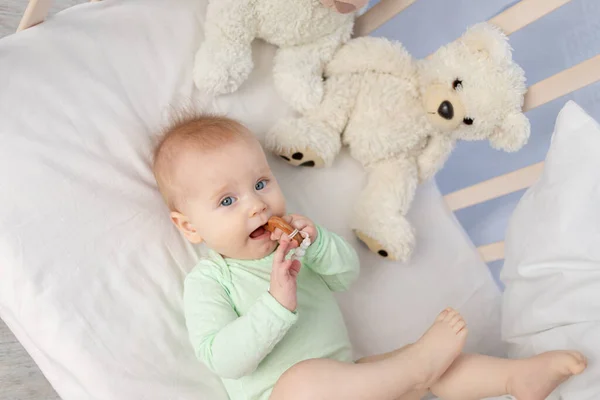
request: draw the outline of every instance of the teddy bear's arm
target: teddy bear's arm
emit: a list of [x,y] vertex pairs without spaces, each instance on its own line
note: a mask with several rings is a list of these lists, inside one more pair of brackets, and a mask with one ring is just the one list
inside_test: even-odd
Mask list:
[[422,182],[427,180],[434,176],[436,172],[440,169],[447,159],[454,146],[454,141],[447,136],[441,135],[435,135],[437,136],[430,137],[426,146],[418,157],[417,160],[419,179]]
[[257,20],[249,0],[219,0],[210,2],[208,6],[205,24],[205,39],[195,57],[194,78],[196,85],[202,92],[214,95],[235,91],[246,80],[253,68],[251,45],[257,34]]
[[339,28],[332,34],[309,44],[289,47],[279,47],[274,62],[274,83],[281,96],[297,111],[304,112],[315,108],[321,103],[324,90],[323,79],[323,72],[326,64],[330,61],[341,44],[349,40],[352,32],[353,23],[349,22]]

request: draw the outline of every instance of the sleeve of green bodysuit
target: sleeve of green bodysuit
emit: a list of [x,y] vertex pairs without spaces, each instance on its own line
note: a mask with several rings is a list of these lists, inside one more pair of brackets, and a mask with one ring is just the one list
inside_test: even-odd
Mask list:
[[184,307],[186,323],[191,343],[198,359],[220,377],[228,379],[237,379],[252,373],[283,337],[298,318],[296,314],[291,312],[285,308],[266,291],[242,317],[238,315],[225,289],[214,277],[195,268],[186,278],[184,286]]
[[359,275],[360,265],[358,256],[354,248],[341,237],[317,225],[318,234],[317,240],[308,248],[304,257],[304,265],[320,275],[328,286],[332,291],[346,291]]

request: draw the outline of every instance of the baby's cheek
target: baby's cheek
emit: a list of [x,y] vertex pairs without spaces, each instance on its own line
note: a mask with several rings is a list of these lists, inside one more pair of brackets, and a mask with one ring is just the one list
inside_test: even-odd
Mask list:
[[225,245],[232,245],[236,244],[242,236],[243,230],[240,226],[240,222],[235,220],[229,219],[224,219],[217,222],[215,229],[217,230],[220,242],[221,242]]
[[271,200],[271,208],[272,210],[271,214],[281,216],[286,214],[286,202],[285,198],[283,194],[278,187],[273,193]]
[[227,250],[232,248],[233,237],[232,236],[232,227],[230,219],[226,216],[213,214],[214,215],[205,215],[202,223],[205,227],[205,239],[208,246],[219,252],[226,252]]

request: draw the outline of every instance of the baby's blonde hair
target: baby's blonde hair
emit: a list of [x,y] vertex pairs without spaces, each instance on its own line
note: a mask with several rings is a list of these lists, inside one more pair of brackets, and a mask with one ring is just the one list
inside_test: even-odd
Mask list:
[[187,111],[178,114],[174,117],[168,127],[163,131],[155,148],[153,157],[152,168],[160,193],[171,211],[176,211],[180,203],[181,193],[177,193],[173,186],[174,172],[174,165],[184,149],[191,149],[202,151],[212,151],[226,144],[242,139],[255,138],[244,125],[232,119],[223,116],[195,113]]

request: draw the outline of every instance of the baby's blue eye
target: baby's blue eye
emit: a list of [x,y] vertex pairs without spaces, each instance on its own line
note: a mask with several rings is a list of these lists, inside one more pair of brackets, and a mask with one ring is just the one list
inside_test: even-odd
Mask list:
[[222,205],[220,206],[224,206],[226,207],[232,205],[234,201],[232,197],[227,197],[223,199],[220,204]]
[[256,191],[257,190],[261,190],[265,188],[266,184],[266,180],[262,180],[258,182],[257,182],[255,186]]

